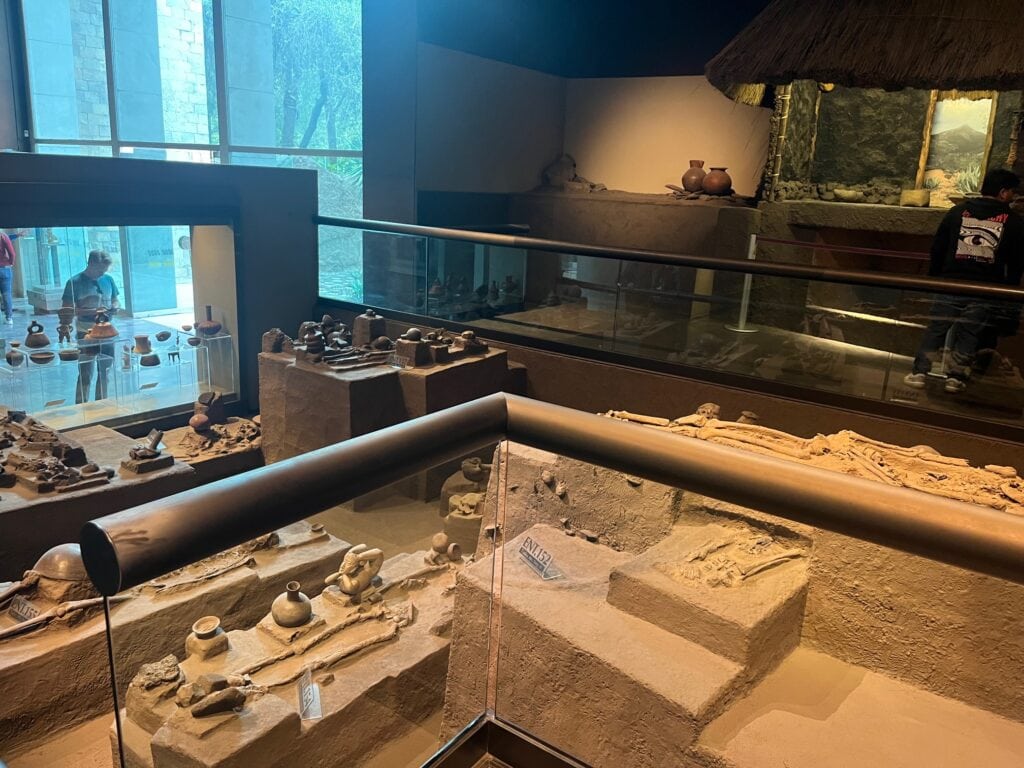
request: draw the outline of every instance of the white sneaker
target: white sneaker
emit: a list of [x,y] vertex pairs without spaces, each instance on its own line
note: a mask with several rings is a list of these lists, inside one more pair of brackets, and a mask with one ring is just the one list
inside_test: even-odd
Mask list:
[[9,317],[7,317],[5,321],[5,325],[9,326],[13,326],[13,318]]
[[903,382],[908,386],[915,389],[925,389],[927,377],[925,373],[912,373],[907,375],[903,378]]
[[963,392],[967,387],[967,383],[960,379],[951,377],[946,379],[944,386],[944,391],[948,393],[958,393]]

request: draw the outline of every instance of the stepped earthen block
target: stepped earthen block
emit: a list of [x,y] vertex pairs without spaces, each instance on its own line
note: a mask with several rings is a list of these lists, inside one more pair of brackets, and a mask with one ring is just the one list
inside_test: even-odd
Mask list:
[[807,552],[800,541],[774,537],[765,531],[737,522],[677,526],[672,535],[640,555],[612,569],[607,602],[621,610],[689,640],[748,667],[748,674],[755,676],[771,668],[799,643],[807,586]]
[[[741,666],[700,646],[609,605],[605,599],[609,573],[629,560],[629,555],[564,533],[560,528],[538,524],[504,545],[501,590],[501,618],[495,711],[544,740],[595,766],[679,766],[686,750],[740,678]],[[487,680],[485,642],[493,557],[488,555],[465,569],[458,580],[443,736],[459,729],[469,714],[479,710],[481,687]],[[519,551],[525,546],[535,554],[543,550],[561,576],[545,579],[529,566]]]

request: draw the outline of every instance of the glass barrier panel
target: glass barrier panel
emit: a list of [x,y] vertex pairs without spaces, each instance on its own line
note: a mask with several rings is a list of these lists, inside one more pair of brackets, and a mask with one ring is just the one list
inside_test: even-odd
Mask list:
[[[146,765],[158,768],[194,763],[223,768],[260,764],[416,768],[446,742],[485,710],[485,666],[455,679],[448,672],[455,645],[473,658],[486,648],[491,576],[473,563],[485,518],[491,518],[497,472],[492,472],[493,446],[436,466],[237,547],[207,558],[118,595],[111,617],[115,667],[121,699],[121,741],[127,766]],[[482,610],[483,624],[453,627],[456,603]],[[445,704],[457,688],[459,709]],[[116,732],[113,719],[104,715],[111,736]],[[471,571],[472,586],[461,584]]]
[[15,250],[14,265],[0,268],[0,301],[5,323],[0,331],[0,378],[5,405],[25,411],[55,428],[65,429],[98,423],[115,424],[136,420],[140,415],[190,407],[202,391],[216,391],[230,400],[237,398],[236,306],[234,237],[230,227],[215,225],[192,226],[185,224],[162,226],[15,227],[5,230]]
[[[1019,424],[1024,413],[1024,383],[1017,363],[1024,355],[1020,326],[1021,303],[866,285],[624,261],[578,254],[512,249],[472,242],[432,239],[427,243],[403,236],[367,232],[376,243],[373,261],[379,277],[367,281],[367,304],[467,325],[485,336],[492,331],[577,348],[728,374],[782,385],[869,401],[892,403],[990,421]],[[793,256],[801,244],[767,242],[750,250],[753,257],[771,260]],[[905,273],[918,274],[921,258],[906,253]],[[804,256],[802,261],[823,267],[828,259]],[[405,252],[401,268],[389,251]],[[854,248],[862,261],[871,257]]]
[[[711,766],[817,768],[834,760],[850,768],[890,765],[1017,766],[1024,751],[1024,642],[1013,626],[1024,594],[1022,585],[627,474],[513,443],[508,444],[497,549],[487,546],[475,568],[495,559],[494,716],[592,766]],[[744,420],[740,413],[617,413],[620,418],[677,434],[680,441],[731,446],[880,483],[896,483],[942,498],[965,498],[1011,516],[1024,513],[1013,469],[976,466],[926,450],[890,445],[849,432],[806,439]],[[455,627],[476,618],[456,604]]]

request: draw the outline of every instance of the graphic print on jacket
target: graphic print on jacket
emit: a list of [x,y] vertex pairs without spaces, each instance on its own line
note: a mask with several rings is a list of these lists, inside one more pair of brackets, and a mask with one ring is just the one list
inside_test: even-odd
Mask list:
[[1007,213],[1000,213],[986,219],[978,219],[971,215],[968,210],[963,210],[955,258],[959,261],[972,261],[987,264],[995,263],[995,254],[1001,240],[1005,223],[1008,217]]

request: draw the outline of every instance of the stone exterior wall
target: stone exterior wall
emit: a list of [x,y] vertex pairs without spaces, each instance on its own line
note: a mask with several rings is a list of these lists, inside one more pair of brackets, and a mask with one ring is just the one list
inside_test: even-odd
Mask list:
[[909,188],[913,187],[918,168],[930,95],[928,91],[909,89],[897,92],[887,92],[875,89],[859,89],[836,86],[832,92],[822,95],[812,181],[823,183],[866,184],[875,179],[884,179]]
[[205,143],[210,142],[210,126],[205,63],[206,59],[202,0],[157,0],[161,81],[162,80],[165,135],[168,142]]
[[[158,18],[158,40],[152,40],[153,45],[159,44],[160,84],[162,91],[162,118],[166,142],[205,143],[210,141],[210,107],[206,71],[206,45],[204,33],[203,0],[149,0],[156,3]],[[74,60],[74,76],[79,138],[107,140],[110,136],[103,20],[100,0],[69,0]]]
[[814,138],[817,127],[816,105],[818,98],[818,87],[815,81],[803,80],[792,83],[785,145],[780,172],[780,180],[805,180],[810,178],[814,147]]
[[110,121],[108,105],[103,18],[100,0],[70,0],[69,8],[71,16],[72,41],[74,61],[74,76],[79,138],[88,139],[110,139]]

